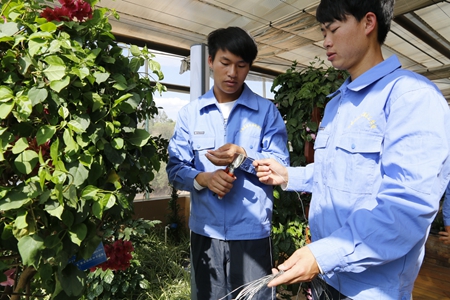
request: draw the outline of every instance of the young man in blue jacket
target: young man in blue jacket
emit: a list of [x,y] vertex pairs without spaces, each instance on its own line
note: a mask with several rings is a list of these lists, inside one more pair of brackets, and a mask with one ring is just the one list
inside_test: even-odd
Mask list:
[[[243,29],[236,27],[217,29],[208,35],[209,65],[213,72],[214,86],[204,95],[182,108],[179,112],[174,134],[169,143],[169,159],[167,170],[170,183],[177,189],[191,191],[191,211],[189,221],[191,233],[191,253],[192,275],[191,298],[199,300],[233,299],[239,291],[230,293],[242,285],[271,273],[272,263],[271,242],[270,238],[273,201],[273,188],[261,183],[254,173],[238,169],[231,176],[224,170],[239,153],[253,159],[272,158],[284,165],[289,165],[289,156],[287,146],[287,134],[283,120],[278,110],[272,102],[253,93],[244,81],[257,54],[257,47],[252,37]],[[274,288],[265,288],[254,299],[266,300],[275,298]]]
[[312,243],[298,250],[278,268],[285,273],[270,282],[268,286],[312,280],[319,275],[326,283],[325,288],[313,291],[315,299],[376,299],[409,300],[424,256],[424,247],[431,224],[439,208],[439,201],[449,181],[450,171],[450,115],[448,105],[438,88],[426,78],[401,68],[399,60],[394,56],[384,60],[381,49],[393,18],[394,0],[321,0],[316,16],[321,25],[327,57],[334,67],[348,71],[350,76],[334,94],[325,109],[315,142],[315,158],[313,164],[297,168],[285,167],[272,160],[254,161],[260,180],[268,184],[286,184],[285,188],[289,190],[307,191],[312,193],[309,215]]

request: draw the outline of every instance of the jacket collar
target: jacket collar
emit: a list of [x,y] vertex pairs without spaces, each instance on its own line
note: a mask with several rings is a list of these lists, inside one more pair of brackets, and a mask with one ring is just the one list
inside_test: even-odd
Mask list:
[[356,92],[361,90],[382,78],[400,68],[401,68],[401,64],[397,57],[398,56],[393,55],[387,59],[365,72],[353,81],[348,77],[338,90],[327,96],[329,97],[333,97],[346,89],[349,89]]
[[[243,91],[240,96],[236,101],[236,105],[242,105],[247,107],[250,109],[254,110],[258,110],[258,102],[256,96],[247,85],[245,82],[243,85]],[[214,86],[210,90],[200,97],[199,96],[200,109],[202,109],[208,106],[217,104],[217,101],[214,94],[213,90]]]

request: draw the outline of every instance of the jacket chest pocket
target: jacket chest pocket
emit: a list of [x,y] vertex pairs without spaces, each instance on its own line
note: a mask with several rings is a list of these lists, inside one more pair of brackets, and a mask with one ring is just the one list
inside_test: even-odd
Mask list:
[[346,192],[358,194],[371,194],[376,180],[379,176],[379,165],[381,156],[382,142],[382,136],[359,134],[351,133],[353,134],[344,134],[337,139],[333,163],[330,167],[331,171],[328,175],[328,185],[332,188]]
[[194,153],[195,157],[195,166],[200,170],[205,170],[206,166],[211,164],[208,159],[207,159],[205,154],[206,154],[208,150],[214,150],[215,148],[215,141],[214,137],[195,137],[193,138],[192,139],[192,149]]
[[249,131],[239,132],[235,135],[233,143],[238,145],[244,148],[245,149],[255,151],[260,151],[262,147],[261,142],[261,131],[259,130],[252,130],[254,131]]

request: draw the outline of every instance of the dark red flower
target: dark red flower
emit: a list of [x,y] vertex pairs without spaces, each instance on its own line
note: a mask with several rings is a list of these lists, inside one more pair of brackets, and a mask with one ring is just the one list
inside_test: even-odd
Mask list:
[[112,244],[106,244],[104,247],[106,255],[108,259],[107,261],[101,264],[90,269],[91,272],[100,267],[103,271],[110,269],[114,271],[121,270],[126,270],[130,265],[132,257],[131,252],[135,251],[130,241],[117,240]]
[[81,22],[92,18],[92,8],[90,4],[82,0],[58,0],[62,5],[61,7],[49,8],[44,9],[41,16],[45,18],[49,21],[69,21],[71,20]]

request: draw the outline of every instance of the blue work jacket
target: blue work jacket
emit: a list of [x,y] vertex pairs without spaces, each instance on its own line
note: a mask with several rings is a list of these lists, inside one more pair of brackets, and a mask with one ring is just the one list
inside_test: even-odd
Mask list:
[[332,95],[333,99],[327,104],[315,143],[315,162],[303,168],[289,168],[289,181],[287,189],[313,192],[309,214],[312,242],[309,247],[322,270],[326,281],[343,294],[353,299],[409,300],[424,256],[424,247],[431,224],[437,212],[440,199],[450,179],[450,115],[448,105],[437,87],[424,77],[402,69],[397,58],[393,56],[356,78],[353,82],[349,79]]
[[264,238],[270,236],[273,204],[273,187],[261,184],[256,175],[237,169],[234,174],[236,179],[230,192],[220,199],[207,188],[200,190],[194,188],[194,178],[201,172],[211,172],[226,167],[213,165],[205,156],[206,150],[214,150],[227,143],[232,143],[243,147],[250,158],[259,159],[272,157],[284,165],[289,165],[289,155],[287,147],[287,134],[284,122],[276,106],[270,101],[254,93],[244,84],[243,92],[234,105],[226,122],[220,110],[212,89],[198,99],[189,103],[180,110],[174,132],[169,144],[169,161],[166,169],[168,174],[169,180],[177,189],[191,191],[191,209],[189,221],[190,230],[198,234],[222,240],[250,240]]

